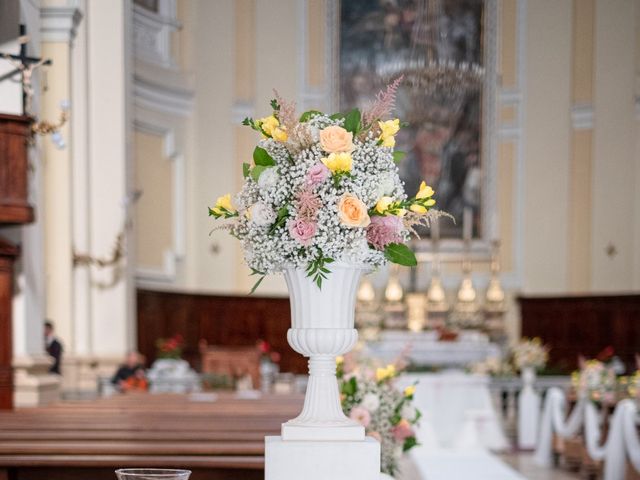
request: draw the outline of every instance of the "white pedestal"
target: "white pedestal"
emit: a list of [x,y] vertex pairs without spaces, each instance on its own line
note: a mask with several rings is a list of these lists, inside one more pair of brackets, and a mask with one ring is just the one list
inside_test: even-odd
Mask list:
[[375,439],[368,437],[363,441],[333,441],[329,442],[317,441],[284,441],[278,436],[266,436],[265,441],[265,480],[380,480],[380,445]]
[[535,449],[537,440],[538,428],[540,417],[540,406],[541,402],[540,395],[532,388],[535,381],[535,370],[528,368],[522,372],[522,377],[524,386],[518,398],[518,447],[523,450],[531,450]]

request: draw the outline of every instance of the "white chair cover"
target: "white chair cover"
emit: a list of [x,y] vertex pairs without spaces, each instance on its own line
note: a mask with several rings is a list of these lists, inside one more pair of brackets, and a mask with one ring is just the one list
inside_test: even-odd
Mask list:
[[626,452],[631,464],[636,471],[640,473],[640,439],[638,436],[637,428],[638,420],[638,410],[636,404],[631,400],[626,399],[620,402],[618,409],[622,410],[623,420],[622,418],[623,434]]

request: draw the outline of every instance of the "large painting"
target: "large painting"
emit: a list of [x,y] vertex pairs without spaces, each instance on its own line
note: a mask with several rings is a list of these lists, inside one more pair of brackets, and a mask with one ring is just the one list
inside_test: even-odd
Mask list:
[[[410,124],[398,137],[397,149],[408,153],[400,165],[401,176],[409,193],[416,191],[422,178],[435,188],[439,208],[452,214],[457,222],[443,221],[440,226],[440,235],[445,238],[461,238],[463,234],[463,217],[472,218],[472,226],[467,226],[474,238],[482,237],[482,180],[483,176],[482,143],[482,89],[453,94],[443,90],[427,91],[403,85],[398,96],[396,115]],[[364,108],[369,100],[389,82],[389,75],[383,74],[416,54],[416,31],[425,31],[424,26],[417,25],[418,9],[424,7],[424,0],[343,0],[340,4],[339,15],[340,21],[339,64],[340,110],[344,111],[356,107]],[[428,0],[428,6],[437,12],[437,38],[430,46],[440,59],[483,64],[483,23],[484,5],[482,0]]]

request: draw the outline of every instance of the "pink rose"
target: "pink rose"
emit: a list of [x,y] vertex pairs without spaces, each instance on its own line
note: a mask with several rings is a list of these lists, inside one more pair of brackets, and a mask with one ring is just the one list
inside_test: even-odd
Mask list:
[[299,241],[303,246],[308,246],[311,240],[314,236],[316,232],[317,228],[316,223],[306,220],[301,219],[297,219],[289,222],[289,231],[292,237]]
[[391,215],[387,216],[372,216],[370,225],[367,228],[367,241],[375,248],[382,251],[389,243],[401,243],[403,240],[401,233],[404,227],[401,218]]
[[402,441],[409,437],[414,436],[415,434],[410,424],[406,419],[402,419],[398,424],[393,427],[392,431],[394,438],[398,441]]
[[330,171],[323,163],[318,163],[311,167],[308,172],[306,181],[308,185],[313,186],[319,185],[325,181],[330,175]]
[[371,420],[371,416],[368,410],[362,407],[354,407],[350,413],[350,418],[356,421],[366,428],[370,424]]

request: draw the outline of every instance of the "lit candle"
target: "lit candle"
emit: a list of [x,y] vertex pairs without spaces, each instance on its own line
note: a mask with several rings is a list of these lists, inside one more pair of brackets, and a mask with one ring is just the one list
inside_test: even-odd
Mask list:
[[470,207],[464,207],[463,214],[463,238],[465,242],[471,241],[472,233],[472,222],[473,224],[472,215],[472,211]]

